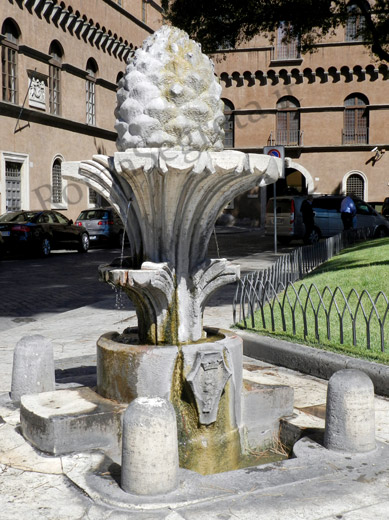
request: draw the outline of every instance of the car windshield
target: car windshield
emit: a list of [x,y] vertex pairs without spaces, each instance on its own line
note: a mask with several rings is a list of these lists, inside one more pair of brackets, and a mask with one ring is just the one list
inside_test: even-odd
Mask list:
[[101,220],[108,219],[109,215],[108,211],[104,210],[85,210],[87,211],[82,211],[77,220],[98,220],[103,219]]
[[27,222],[32,220],[36,217],[37,213],[35,212],[9,212],[0,216],[0,222]]

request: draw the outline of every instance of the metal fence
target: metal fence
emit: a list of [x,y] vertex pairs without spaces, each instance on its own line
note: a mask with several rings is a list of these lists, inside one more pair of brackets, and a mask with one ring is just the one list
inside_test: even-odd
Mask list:
[[280,256],[272,266],[265,270],[248,274],[238,283],[233,302],[233,321],[246,328],[260,327],[271,331],[280,330],[296,335],[297,322],[301,324],[302,334],[305,339],[309,336],[318,341],[324,336],[330,341],[336,334],[336,339],[342,344],[346,341],[356,345],[358,341],[357,331],[362,329],[357,325],[362,322],[363,336],[366,347],[370,350],[372,342],[372,331],[374,331],[374,342],[378,341],[383,352],[385,345],[385,325],[389,320],[389,311],[388,298],[381,292],[373,298],[365,289],[360,295],[353,288],[347,296],[339,286],[333,290],[326,286],[321,293],[313,283],[309,286],[302,284],[297,289],[293,284],[315,268],[337,254],[345,247],[372,237],[372,229],[366,228],[347,231],[311,246],[300,247],[290,253]]

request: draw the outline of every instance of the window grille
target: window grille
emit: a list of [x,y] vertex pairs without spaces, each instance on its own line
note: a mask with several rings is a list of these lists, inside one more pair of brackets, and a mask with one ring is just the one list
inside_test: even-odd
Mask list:
[[98,198],[98,194],[94,189],[90,188],[89,189],[89,204],[92,205],[97,205]]
[[10,161],[6,161],[5,165],[6,203],[6,211],[17,211],[21,209],[21,175],[22,163],[14,162]]
[[56,160],[53,165],[52,170],[52,202],[55,204],[62,204],[62,181],[61,162],[58,160]]
[[224,141],[224,148],[234,148],[234,116],[233,112],[234,108],[233,104],[228,100],[223,100],[224,104],[224,114],[225,118],[224,125],[224,134],[225,132]]
[[344,117],[343,140],[343,144],[364,144],[368,143],[368,110],[367,106],[368,102],[364,96],[353,94],[346,99],[344,104],[345,106]]
[[363,200],[364,198],[364,180],[360,175],[356,174],[353,174],[348,177],[346,185],[346,191],[347,195],[354,195],[359,198]]
[[299,59],[301,56],[299,48],[299,42],[298,38],[293,38],[286,40],[286,34],[291,28],[283,23],[278,28],[277,38],[276,57],[277,60],[284,60]]
[[86,120],[87,124],[94,125],[96,124],[96,114],[95,109],[96,111],[95,102],[95,84],[92,80],[87,80],[86,83]]
[[61,89],[60,68],[51,64],[49,67],[49,101],[50,113],[57,115],[61,115]]
[[276,123],[276,145],[300,145],[300,115],[298,110],[299,106],[299,102],[294,98],[290,97],[281,98],[277,103],[276,108],[277,108]]
[[17,76],[17,50],[4,44],[3,42],[1,55],[2,65],[2,99],[5,101],[16,104],[18,101]]
[[365,29],[366,23],[366,19],[361,13],[358,7],[354,3],[348,7],[349,14],[346,25],[345,30],[345,41],[363,41],[363,32]]

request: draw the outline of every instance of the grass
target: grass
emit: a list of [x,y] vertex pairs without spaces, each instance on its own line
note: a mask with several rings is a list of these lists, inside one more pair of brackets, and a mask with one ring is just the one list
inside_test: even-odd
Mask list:
[[[279,295],[255,313],[255,324],[246,329],[266,335],[270,335],[353,356],[367,359],[389,365],[389,311],[387,301],[382,292],[389,298],[389,238],[365,242],[349,248],[322,265],[310,274]],[[384,345],[381,344],[381,334],[383,330]],[[244,328],[242,322],[236,327]],[[367,346],[369,335],[371,343]],[[283,306],[284,313],[280,312]]]

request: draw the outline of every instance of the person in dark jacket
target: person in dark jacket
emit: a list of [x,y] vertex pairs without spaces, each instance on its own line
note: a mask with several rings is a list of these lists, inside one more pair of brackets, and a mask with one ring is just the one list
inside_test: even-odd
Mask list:
[[353,200],[350,196],[347,196],[342,200],[340,209],[342,222],[343,222],[344,230],[348,230],[354,228],[353,221],[356,214],[356,208],[355,204]]
[[306,243],[310,243],[310,236],[314,228],[314,212],[312,206],[312,201],[313,197],[311,195],[306,199],[304,200],[301,206],[301,210],[303,221],[305,227],[305,231],[304,240]]

